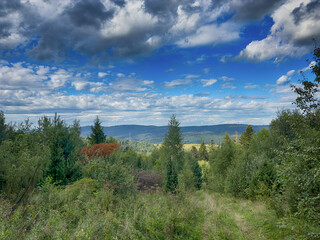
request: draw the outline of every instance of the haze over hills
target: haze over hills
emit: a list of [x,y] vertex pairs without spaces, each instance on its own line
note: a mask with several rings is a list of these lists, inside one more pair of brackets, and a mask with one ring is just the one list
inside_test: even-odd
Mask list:
[[[203,138],[207,144],[210,142],[210,139],[214,139],[215,143],[219,143],[223,138],[224,134],[227,132],[229,135],[242,134],[245,130],[248,125],[246,124],[223,124],[219,125],[197,126],[191,126],[181,127],[181,132],[183,133],[184,143],[200,144]],[[156,126],[134,125],[116,125],[118,126],[104,127],[104,131],[107,136],[112,136],[119,139],[129,139],[133,141],[143,141],[151,143],[158,144],[162,142],[165,134],[167,130],[167,126]],[[82,136],[88,136],[91,132],[90,126],[83,126],[82,129]],[[263,128],[269,128],[269,125],[253,125],[254,132],[256,132]]]

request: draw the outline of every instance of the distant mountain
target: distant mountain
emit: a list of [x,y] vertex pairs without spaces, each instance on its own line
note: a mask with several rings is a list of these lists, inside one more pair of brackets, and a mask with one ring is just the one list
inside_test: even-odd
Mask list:
[[[184,142],[196,144],[201,143],[203,138],[207,144],[210,142],[210,139],[214,139],[215,143],[219,143],[223,138],[224,134],[227,133],[230,135],[242,134],[245,130],[248,124],[222,124],[220,125],[198,126],[193,126],[181,127],[181,131],[183,134]],[[167,130],[167,126],[155,126],[133,125],[117,125],[119,126],[104,127],[104,131],[107,136],[112,136],[119,139],[128,139],[134,141],[142,141],[151,143],[158,144],[162,142],[164,137]],[[90,126],[83,126],[82,129],[82,136],[88,136],[91,132]],[[269,125],[253,125],[254,132],[256,132],[263,128],[269,129]]]

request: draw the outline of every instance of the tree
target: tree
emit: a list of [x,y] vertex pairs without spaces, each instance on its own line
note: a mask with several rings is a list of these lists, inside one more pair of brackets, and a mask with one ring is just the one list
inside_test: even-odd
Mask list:
[[7,127],[5,123],[5,117],[3,112],[1,110],[0,113],[0,143],[1,145],[2,141],[6,140],[7,134],[6,135],[7,129]]
[[178,185],[178,176],[173,163],[173,158],[172,156],[170,160],[169,158],[167,169],[167,175],[166,190],[172,192],[170,193],[175,193]]
[[254,133],[253,129],[251,125],[248,125],[244,133],[242,134],[241,135],[239,141],[241,145],[247,148],[249,146],[252,139],[254,135]]
[[164,141],[161,147],[164,154],[165,159],[163,160],[167,161],[167,170],[166,168],[167,182],[166,187],[167,191],[175,192],[175,188],[177,187],[178,183],[177,172],[182,169],[183,161],[183,152],[182,135],[180,131],[180,122],[176,120],[175,114],[170,118],[168,125],[168,130],[165,136]]
[[212,138],[210,141],[210,145],[209,149],[210,153],[214,152],[214,141]]
[[202,184],[202,174],[201,169],[199,165],[198,161],[195,161],[193,168],[193,174],[195,182],[195,187],[198,189],[200,189]]
[[315,79],[312,81],[310,81],[303,76],[303,80],[301,80],[302,87],[297,86],[293,85],[291,87],[293,88],[294,92],[298,94],[298,96],[294,102],[300,110],[301,109],[305,114],[309,115],[313,113],[320,108],[320,101],[316,96],[317,92],[319,92],[320,86],[320,48],[319,46],[314,49],[314,60],[311,64],[311,67],[312,71],[315,75]]
[[91,134],[88,138],[90,145],[92,145],[106,142],[106,136],[103,131],[103,127],[101,126],[101,122],[97,116],[94,122],[94,126],[91,126]]
[[199,155],[197,148],[194,146],[192,146],[191,151],[191,155],[196,159],[198,159]]
[[209,157],[204,141],[203,139],[199,149],[199,160],[204,160],[208,161]]

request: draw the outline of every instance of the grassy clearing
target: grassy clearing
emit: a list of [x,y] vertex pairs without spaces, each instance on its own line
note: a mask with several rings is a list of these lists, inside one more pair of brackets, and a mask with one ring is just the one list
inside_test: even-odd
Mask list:
[[0,198],[0,239],[195,239],[233,239],[312,239],[312,237],[307,238],[307,225],[295,219],[279,219],[272,210],[268,209],[263,203],[228,197],[224,195],[215,193],[209,193],[201,191],[193,193],[180,193],[176,195],[167,194],[162,192],[146,193],[141,192],[128,196],[114,195],[112,191],[101,187],[98,182],[91,179],[82,179],[63,189],[50,185],[45,186],[34,194],[29,204],[18,208],[14,213],[10,214],[11,205],[8,201]]
[[309,232],[316,231],[316,226],[311,226],[300,220],[293,218],[278,218],[273,210],[266,207],[266,204],[258,201],[253,202],[247,200],[229,197],[216,193],[208,193],[202,192],[195,196],[194,195],[194,200],[205,209],[204,239],[270,239],[274,240],[283,239],[317,239],[309,234]]

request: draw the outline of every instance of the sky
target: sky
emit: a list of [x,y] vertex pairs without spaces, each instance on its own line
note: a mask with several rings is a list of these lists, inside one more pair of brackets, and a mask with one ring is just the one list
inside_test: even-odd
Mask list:
[[82,126],[91,125],[98,115],[104,126],[127,124],[152,125],[166,125],[171,115],[175,113],[182,126],[223,124],[224,123],[269,124],[280,110],[295,107],[292,103],[295,99],[291,86],[299,83],[302,78],[315,79],[309,68],[314,64],[312,52],[320,35],[320,0],[314,0],[80,0],[0,0],[0,108],[5,114],[7,122],[21,122],[28,117],[34,124],[42,115],[52,116],[57,112],[68,124],[77,118]]

